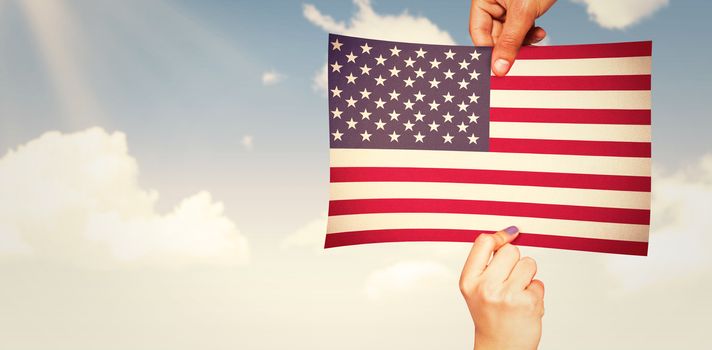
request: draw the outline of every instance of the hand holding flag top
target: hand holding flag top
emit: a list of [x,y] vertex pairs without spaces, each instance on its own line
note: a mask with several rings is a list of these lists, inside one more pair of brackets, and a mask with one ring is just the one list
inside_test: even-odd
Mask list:
[[546,34],[543,28],[535,26],[535,19],[541,16],[554,4],[556,0],[472,0],[470,15],[470,32],[473,43],[477,46],[494,46],[492,57],[492,70],[496,76],[505,76],[512,66],[520,46],[532,44],[539,42],[545,38]]

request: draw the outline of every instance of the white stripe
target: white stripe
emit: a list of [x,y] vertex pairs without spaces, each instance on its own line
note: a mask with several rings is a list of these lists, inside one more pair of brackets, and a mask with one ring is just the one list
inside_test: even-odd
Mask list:
[[334,233],[366,230],[416,228],[481,230],[496,231],[515,224],[523,232],[528,232],[562,236],[647,242],[649,225],[605,223],[581,221],[485,215],[465,214],[402,213],[382,214],[364,214],[333,216],[328,217],[327,233]]
[[594,76],[617,75],[646,75],[651,74],[651,56],[643,57],[601,58],[573,59],[522,59],[516,60],[508,74],[510,76]]
[[651,129],[649,125],[622,125],[592,124],[548,123],[497,122],[490,122],[490,137],[497,138],[544,139],[557,140],[613,141],[642,142],[651,142]]
[[500,170],[591,174],[637,176],[650,176],[650,158],[623,157],[581,156],[483,152],[441,151],[437,150],[355,149],[331,149],[330,150],[330,167],[407,167]]
[[536,108],[569,108],[592,109],[651,109],[651,96],[650,91],[590,91],[586,90],[578,91],[546,90],[491,90],[490,99],[490,107]]
[[346,183],[330,183],[330,200],[368,199],[391,198],[420,198],[477,200],[568,205],[636,209],[650,209],[650,192],[644,192],[560,188],[529,186],[518,186],[483,184],[439,183],[417,182],[350,182]]

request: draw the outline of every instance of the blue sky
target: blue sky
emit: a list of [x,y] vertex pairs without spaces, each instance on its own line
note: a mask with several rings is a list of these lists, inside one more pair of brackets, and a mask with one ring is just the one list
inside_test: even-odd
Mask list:
[[[0,293],[0,329],[13,329],[8,341],[16,349],[47,348],[46,339],[60,339],[57,348],[77,349],[108,348],[195,348],[204,339],[216,339],[213,348],[280,348],[292,343],[308,348],[363,348],[375,342],[392,347],[468,347],[470,321],[454,285],[467,245],[379,245],[326,252],[319,250],[328,195],[327,95],[314,87],[314,78],[326,60],[327,32],[304,16],[305,3],[349,26],[358,10],[353,1],[220,1],[0,0],[0,157],[12,150],[17,157],[0,158],[0,199],[0,274],[8,279]],[[645,260],[527,248],[523,251],[536,257],[551,296],[547,311],[553,336],[543,336],[551,348],[568,347],[594,326],[603,336],[579,347],[602,348],[612,336],[628,348],[640,348],[639,339],[663,331],[696,344],[709,304],[654,307],[663,289],[685,300],[694,300],[698,277],[710,271],[711,262],[704,249],[712,245],[696,228],[711,225],[702,208],[710,203],[712,160],[701,157],[712,152],[712,120],[706,103],[712,95],[708,19],[712,4],[698,1],[634,0],[607,2],[560,0],[538,23],[548,31],[551,44],[653,40],[653,159],[656,168],[675,174],[661,178],[660,224],[651,238],[651,257]],[[469,45],[467,2],[372,0],[375,16],[422,18],[459,44]],[[17,227],[46,223],[48,227],[19,233],[36,251],[30,258],[5,258],[3,229]],[[161,243],[160,233],[167,227],[186,234],[185,246]],[[346,344],[339,342],[357,327],[366,327],[365,337]],[[399,284],[389,282],[392,277],[415,269],[420,277]],[[249,250],[249,258],[232,261],[230,244]],[[47,329],[47,337],[29,340],[34,321]],[[70,338],[61,335],[73,329],[90,329],[93,336]],[[263,85],[263,73],[275,70],[283,79]],[[204,229],[210,236],[193,248],[192,234]],[[128,227],[151,238],[123,237],[121,229]],[[658,315],[681,321],[677,328],[655,321]],[[87,162],[113,171],[87,174]],[[391,331],[417,333],[423,338],[400,339]],[[62,192],[68,184],[81,189],[82,198]],[[677,343],[664,340],[646,344],[648,349]],[[74,221],[100,228],[79,232]],[[109,252],[93,250],[97,241],[107,243]],[[409,28],[395,27],[390,35],[407,35]],[[194,264],[203,249],[215,254]],[[617,323],[605,312],[622,310]],[[569,322],[580,313],[591,315],[590,319]],[[104,213],[105,206],[119,213],[119,218]],[[417,317],[424,310],[434,316],[428,320]],[[145,255],[146,259],[133,263],[132,254]],[[38,138],[47,131],[60,131],[51,137]],[[621,335],[618,330],[631,324],[628,335]],[[44,296],[40,291],[54,289],[59,292]],[[580,294],[587,303],[572,303]],[[274,328],[286,336],[273,337]],[[127,138],[111,138],[113,131]],[[87,243],[80,233],[95,239]]]

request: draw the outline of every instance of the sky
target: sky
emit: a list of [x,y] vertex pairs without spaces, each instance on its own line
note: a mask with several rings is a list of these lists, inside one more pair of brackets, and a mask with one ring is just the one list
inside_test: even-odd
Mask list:
[[[472,324],[456,283],[470,245],[458,243],[401,243],[322,250],[328,195],[328,143],[326,96],[323,77],[328,32],[390,40],[469,45],[467,2],[400,1],[218,1],[0,0],[0,311],[0,349],[252,349],[471,348]],[[712,321],[712,305],[705,293],[710,287],[712,241],[703,233],[712,223],[712,140],[712,119],[705,103],[711,93],[707,17],[712,5],[703,2],[674,0],[561,0],[536,23],[548,30],[548,45],[653,40],[653,220],[649,257],[633,257],[522,247],[522,252],[535,258],[547,290],[542,349],[708,348],[705,325]]]

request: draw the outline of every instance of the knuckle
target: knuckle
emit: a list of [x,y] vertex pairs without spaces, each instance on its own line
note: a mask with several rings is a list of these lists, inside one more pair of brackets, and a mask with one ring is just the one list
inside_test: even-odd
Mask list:
[[491,236],[493,235],[485,234],[480,234],[475,240],[474,245],[478,246],[479,247],[494,247],[495,243],[495,238]]
[[516,50],[521,44],[520,39],[513,33],[509,32],[505,32],[500,35],[497,42],[499,46],[507,50]]
[[487,304],[499,304],[503,302],[503,296],[498,286],[491,282],[483,281],[483,283],[478,284],[476,291],[479,300]]
[[537,265],[536,261],[532,258],[527,256],[528,257],[522,257],[519,262],[527,268],[534,271],[535,273],[537,270]]
[[507,243],[500,248],[498,252],[499,253],[507,255],[514,257],[518,260],[520,256],[520,254],[519,249],[515,246],[511,244]]

